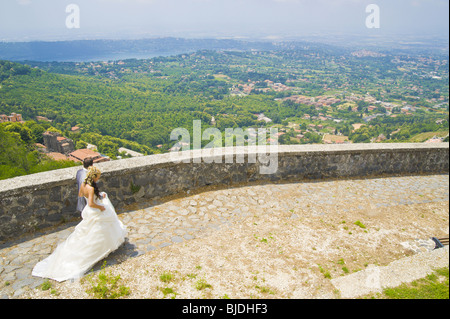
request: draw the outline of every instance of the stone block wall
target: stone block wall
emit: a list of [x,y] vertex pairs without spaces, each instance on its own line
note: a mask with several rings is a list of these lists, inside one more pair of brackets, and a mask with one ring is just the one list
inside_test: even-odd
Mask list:
[[[279,146],[276,153],[277,169],[274,174],[261,174],[262,160],[258,155],[255,163],[251,155],[259,151],[255,148],[224,148],[221,156],[212,157],[206,150],[187,151],[179,153],[186,162],[172,162],[171,154],[162,154],[96,164],[103,172],[99,187],[107,193],[118,211],[127,205],[151,200],[210,186],[228,187],[257,181],[270,182],[297,181],[316,179],[353,178],[386,175],[449,173],[449,143],[437,144],[357,144],[335,145]],[[18,177],[12,179],[0,181],[0,242],[48,227],[54,226],[80,217],[75,212],[78,191],[75,178],[79,166],[65,169]],[[234,161],[225,164],[225,157],[231,154]],[[244,154],[243,164],[236,158]]]

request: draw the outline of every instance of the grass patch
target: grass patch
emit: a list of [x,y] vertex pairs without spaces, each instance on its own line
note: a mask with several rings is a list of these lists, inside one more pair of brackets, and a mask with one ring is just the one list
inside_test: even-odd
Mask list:
[[358,220],[354,223],[354,224],[360,227],[361,228],[365,229],[366,227],[363,223]]
[[142,187],[138,185],[134,185],[132,181],[131,181],[130,185],[130,189],[133,195],[134,194],[135,194],[139,192],[141,188]]
[[110,273],[106,273],[104,268],[106,267],[106,260],[97,276],[89,275],[86,279],[90,284],[91,287],[86,290],[87,293],[93,295],[97,299],[117,299],[121,297],[126,296],[130,294],[129,288],[121,284],[121,275],[114,276]]
[[403,284],[398,287],[385,289],[383,293],[388,299],[449,299],[449,269],[447,268],[436,269],[433,274],[429,275],[425,278],[414,281],[408,284]]
[[191,279],[195,279],[197,276],[197,274],[193,273],[189,274],[186,275],[186,276]]
[[160,288],[158,287],[159,290],[163,293],[164,297],[164,298],[168,295],[173,294],[173,297],[172,295],[171,299],[175,299],[177,294],[176,291],[171,288],[168,287],[164,288]]
[[57,290],[52,288],[53,287],[51,282],[47,279],[40,285],[40,289],[43,291],[51,290],[50,291],[50,293],[57,296],[60,294]]
[[263,286],[257,286],[259,285],[255,286],[255,288],[259,290],[261,293],[265,294],[269,294],[274,295],[275,293],[274,291],[269,288],[271,287]]
[[364,298],[381,299],[449,299],[449,269],[445,267],[437,269],[431,274],[421,279],[416,280],[410,283],[404,284],[397,287],[384,289],[382,293],[374,295],[365,296]]
[[40,287],[42,291],[46,291],[52,288],[52,285],[48,279],[46,279],[40,286]]
[[329,271],[324,269],[321,265],[318,265],[320,271],[324,276],[325,278],[330,279],[331,279],[331,275]]
[[208,288],[212,288],[212,284],[211,286],[210,284],[205,281],[207,280],[201,279],[197,281],[195,288],[198,290],[202,290]]
[[159,277],[162,282],[169,282],[173,280],[174,279],[174,275],[172,273],[168,272],[164,272],[164,273],[159,276],[161,277]]

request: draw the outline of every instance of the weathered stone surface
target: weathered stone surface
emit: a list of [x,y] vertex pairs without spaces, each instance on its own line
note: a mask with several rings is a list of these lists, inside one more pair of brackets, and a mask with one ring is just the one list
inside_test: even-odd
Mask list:
[[[202,157],[204,150],[189,151],[180,153],[189,163],[177,163],[172,161],[171,154],[162,154],[98,164],[103,173],[99,187],[109,195],[118,212],[124,205],[135,204],[155,198],[161,198],[207,186],[233,186],[258,181],[274,182],[313,179],[344,178],[383,175],[434,173],[448,172],[449,158],[449,143],[421,144],[359,144],[335,145],[278,146],[277,157],[278,168],[274,174],[261,174],[262,160],[258,155],[259,148],[224,148],[221,161],[212,161],[210,157]],[[75,216],[75,211],[78,192],[75,179],[77,167],[19,177],[0,182],[0,242],[40,228],[58,224]],[[244,163],[236,161],[243,153]],[[232,164],[226,161],[229,154],[233,160]],[[218,204],[210,203],[220,208]]]

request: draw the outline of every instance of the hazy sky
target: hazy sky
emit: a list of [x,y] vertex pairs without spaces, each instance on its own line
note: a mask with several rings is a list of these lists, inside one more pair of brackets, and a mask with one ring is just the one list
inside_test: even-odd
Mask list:
[[[282,36],[292,36],[313,35],[318,33],[345,34],[362,34],[383,35],[402,34],[435,35],[448,37],[449,19],[449,0],[444,0],[0,0],[0,41],[49,40],[65,40],[105,38],[135,38],[168,36],[191,37],[261,37],[274,38]],[[365,22],[368,15],[365,8],[370,4],[377,4],[380,9],[380,29],[368,29]],[[69,29],[66,25],[66,19],[69,15],[65,9],[70,4],[76,4],[80,10],[80,27]]]

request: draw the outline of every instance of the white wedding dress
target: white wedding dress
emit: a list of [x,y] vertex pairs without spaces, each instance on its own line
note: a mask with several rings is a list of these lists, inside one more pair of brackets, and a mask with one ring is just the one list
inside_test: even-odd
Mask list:
[[86,205],[81,214],[82,220],[75,228],[73,232],[63,243],[59,244],[54,252],[48,257],[42,261],[36,264],[32,272],[33,276],[53,279],[60,282],[65,280],[81,278],[87,271],[99,261],[106,257],[123,243],[127,234],[126,228],[118,218],[114,208],[105,192],[100,194],[104,194],[105,198],[101,199],[96,199],[96,204],[105,206],[104,212]]

